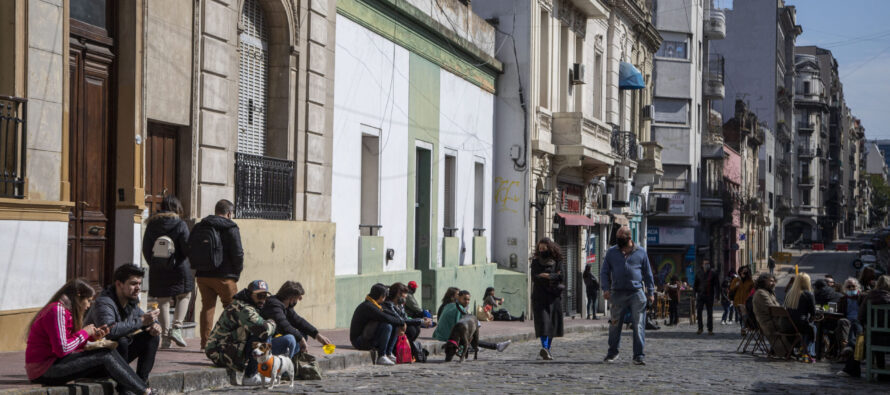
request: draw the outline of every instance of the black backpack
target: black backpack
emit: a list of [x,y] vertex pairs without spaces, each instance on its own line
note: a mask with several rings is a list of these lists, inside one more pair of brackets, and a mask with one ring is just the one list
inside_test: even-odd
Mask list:
[[222,265],[223,259],[223,249],[222,242],[219,231],[209,224],[198,223],[191,232],[189,239],[189,261],[193,270],[200,271],[213,271],[217,269]]

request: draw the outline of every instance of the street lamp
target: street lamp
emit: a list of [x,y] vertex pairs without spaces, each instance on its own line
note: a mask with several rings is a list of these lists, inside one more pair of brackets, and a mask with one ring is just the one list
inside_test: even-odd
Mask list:
[[536,200],[534,202],[530,202],[530,206],[535,208],[538,214],[542,212],[549,199],[550,191],[544,190],[537,190]]

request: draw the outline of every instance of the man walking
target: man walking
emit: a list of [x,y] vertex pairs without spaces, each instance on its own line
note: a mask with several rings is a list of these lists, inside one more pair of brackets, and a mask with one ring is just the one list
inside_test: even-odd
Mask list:
[[212,327],[217,297],[221,300],[224,308],[230,304],[238,291],[237,282],[243,269],[244,254],[241,242],[240,231],[237,225],[232,219],[234,215],[234,205],[229,201],[224,199],[217,202],[214,215],[209,215],[194,227],[189,240],[190,250],[189,260],[196,273],[196,281],[201,297],[200,330],[201,348],[205,350]]
[[715,298],[720,294],[720,285],[716,273],[711,269],[710,260],[704,259],[701,269],[701,273],[695,277],[694,290],[696,296],[698,325],[698,335],[703,334],[703,322],[705,318],[702,314],[705,307],[707,312],[707,326],[709,335],[713,335],[713,306]]
[[633,348],[633,362],[637,365],[645,365],[644,360],[645,325],[646,319],[645,313],[647,302],[653,303],[655,289],[649,260],[645,250],[637,246],[632,242],[630,228],[623,226],[616,232],[616,239],[617,245],[612,247],[607,251],[600,275],[600,283],[604,299],[611,302],[611,314],[609,334],[609,350],[604,360],[609,363],[616,361],[618,357],[622,323],[624,314],[629,310],[632,317],[634,343]]

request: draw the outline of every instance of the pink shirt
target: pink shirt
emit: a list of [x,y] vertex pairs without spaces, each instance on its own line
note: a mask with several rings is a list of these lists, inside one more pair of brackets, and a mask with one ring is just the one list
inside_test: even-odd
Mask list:
[[26,354],[26,371],[29,379],[33,380],[43,375],[52,365],[58,359],[82,349],[90,336],[85,330],[74,332],[72,316],[69,310],[60,302],[53,302],[40,311],[30,329],[27,341]]

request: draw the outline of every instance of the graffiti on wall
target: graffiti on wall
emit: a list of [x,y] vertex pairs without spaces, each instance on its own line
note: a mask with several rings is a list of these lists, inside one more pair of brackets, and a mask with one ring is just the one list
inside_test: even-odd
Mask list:
[[521,185],[520,181],[513,180],[496,177],[495,184],[496,184],[495,199],[496,208],[498,212],[502,212],[506,211],[510,212],[517,213],[521,206],[519,203],[521,200]]

